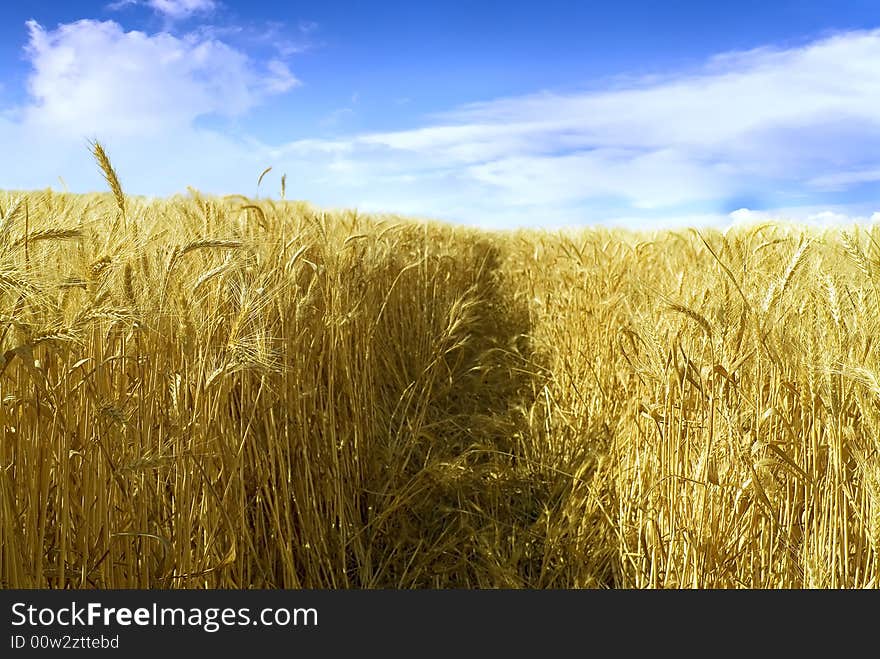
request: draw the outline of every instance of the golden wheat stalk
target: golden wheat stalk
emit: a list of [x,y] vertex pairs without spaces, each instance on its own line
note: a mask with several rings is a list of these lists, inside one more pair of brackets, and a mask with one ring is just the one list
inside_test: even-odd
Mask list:
[[114,196],[119,211],[125,222],[126,206],[126,201],[125,196],[117,175],[103,146],[96,139],[90,143],[92,153],[102,172],[104,177],[110,188]]

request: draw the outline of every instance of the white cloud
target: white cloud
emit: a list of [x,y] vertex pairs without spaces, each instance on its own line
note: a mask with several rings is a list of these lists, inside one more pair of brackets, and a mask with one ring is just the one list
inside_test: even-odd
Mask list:
[[195,13],[201,13],[213,11],[218,4],[213,0],[148,0],[147,4],[155,10],[172,18],[182,18]]
[[713,199],[724,192],[712,171],[712,165],[699,163],[674,150],[637,151],[604,148],[561,155],[529,155],[506,157],[468,167],[466,171],[476,180],[490,185],[511,204],[533,204],[583,200],[594,197],[611,196],[630,199],[634,207],[647,209]]
[[[612,195],[626,197],[634,208],[665,206],[726,198],[768,189],[793,194],[814,193],[877,179],[880,164],[880,32],[850,32],[790,50],[761,49],[714,58],[699,72],[607,90],[568,94],[544,93],[474,104],[440,116],[436,124],[413,130],[360,136],[353,142],[418,155],[420,160],[438,167],[461,166],[476,179],[505,192],[506,203],[536,203],[553,196],[586,200],[594,196]],[[869,166],[851,172],[850,167],[868,160]]]
[[213,12],[220,4],[214,0],[117,0],[107,5],[107,9],[117,11],[132,5],[145,5],[169,19],[174,20],[184,19],[196,14],[207,14]]
[[774,214],[764,211],[758,211],[746,208],[741,208],[729,213],[729,219],[734,223],[740,224],[738,223],[746,224],[757,223],[771,220],[777,218]]
[[174,19],[184,18],[196,13],[205,13],[213,11],[217,7],[217,3],[213,0],[147,0],[146,4],[158,12]]
[[255,41],[270,44],[283,57],[287,57],[308,52],[322,45],[320,41],[315,41],[320,25],[313,21],[300,21],[294,29],[282,22],[276,21],[270,21],[260,28],[253,27],[245,29]]
[[837,172],[823,175],[812,178],[809,182],[810,185],[819,188],[833,190],[841,190],[853,185],[857,185],[865,183],[873,183],[880,182],[880,168],[871,168],[867,169]]
[[270,95],[285,92],[298,82],[283,62],[273,60],[261,68],[243,53],[219,41],[193,36],[177,37],[167,33],[151,35],[136,31],[125,32],[118,23],[83,20],[48,31],[34,21],[27,22],[30,38],[27,51],[34,69],[27,85],[34,102],[25,109],[25,122],[35,128],[70,137],[100,135],[106,137],[155,135],[188,129],[196,118],[205,115],[240,116]]
[[830,227],[850,225],[858,223],[868,223],[880,221],[880,212],[873,212],[870,216],[866,213],[860,212],[857,207],[851,206],[832,206],[826,207],[816,207],[812,206],[780,208],[769,211],[752,210],[747,208],[738,209],[728,214],[729,225],[749,225],[772,221],[791,222],[821,227]]
[[118,11],[130,6],[139,4],[141,0],[117,0],[106,5],[106,9],[112,11]]
[[831,164],[854,154],[821,152],[827,135],[834,135],[844,149],[862,149],[865,155],[880,139],[880,35],[880,31],[842,35],[789,51],[760,51],[714,59],[701,73],[623,89],[562,95],[546,93],[470,105],[440,118],[446,123],[410,131],[369,136],[366,141],[463,161],[514,155],[592,149],[629,150],[636,169],[646,153],[678,152],[686,171],[689,165],[713,161],[730,166],[717,172],[718,179],[754,174],[799,177],[797,161],[813,168],[816,160],[826,159]]

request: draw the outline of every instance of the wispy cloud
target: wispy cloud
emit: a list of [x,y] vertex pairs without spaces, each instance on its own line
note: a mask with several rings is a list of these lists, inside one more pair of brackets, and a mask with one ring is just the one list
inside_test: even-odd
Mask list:
[[282,57],[289,57],[293,55],[301,54],[318,48],[321,44],[318,38],[319,24],[313,21],[299,21],[295,28],[279,22],[270,22],[267,27],[259,31],[259,39],[272,45]]
[[116,0],[113,2],[111,2],[104,7],[110,11],[119,11],[124,9],[127,7],[136,5],[141,4],[141,0]]
[[[423,153],[439,161],[468,164],[510,161],[522,174],[548,172],[548,161],[576,165],[586,176],[572,178],[572,193],[583,187],[588,193],[598,185],[617,194],[615,181],[627,177],[634,205],[655,205],[655,180],[662,188],[674,182],[686,190],[698,175],[700,187],[711,186],[710,194],[750,187],[756,179],[809,184],[818,177],[837,174],[844,165],[880,155],[880,66],[880,31],[840,35],[802,48],[785,51],[761,50],[715,58],[699,73],[621,89],[565,95],[546,93],[470,105],[439,117],[442,123],[417,130],[369,136],[361,140],[395,149]],[[600,175],[611,168],[618,171],[612,178]],[[511,178],[511,189],[519,188],[519,182]],[[474,172],[486,173],[482,164]]]
[[866,169],[860,169],[844,171],[821,175],[810,179],[809,184],[813,187],[821,189],[836,190],[844,190],[852,186],[868,183],[880,183],[880,167],[874,167]]
[[141,5],[148,6],[156,12],[172,20],[178,20],[190,17],[195,14],[207,14],[215,10],[219,4],[216,0],[117,0],[107,5],[110,10],[117,11],[133,5]]
[[418,129],[352,136],[347,160],[373,172],[374,189],[382,185],[381,162],[401,164],[389,176],[411,173],[424,182],[446,175],[479,189],[479,200],[489,199],[510,211],[538,210],[548,204],[570,208],[570,215],[583,214],[586,220],[596,216],[583,208],[592,205],[600,211],[665,209],[674,214],[697,204],[712,212],[726,214],[730,200],[747,196],[765,200],[765,204],[794,206],[813,203],[826,192],[880,180],[880,66],[880,31],[848,32],[788,50],[766,48],[714,57],[698,71],[629,83],[612,89],[565,94],[549,92],[472,104],[434,117],[434,122]]
[[214,0],[147,0],[147,4],[156,11],[173,18],[183,18],[191,15],[195,13],[205,13],[213,11],[217,6],[218,3]]
[[343,123],[346,119],[351,117],[354,113],[353,109],[349,107],[341,107],[330,112],[318,123],[325,127],[336,127]]

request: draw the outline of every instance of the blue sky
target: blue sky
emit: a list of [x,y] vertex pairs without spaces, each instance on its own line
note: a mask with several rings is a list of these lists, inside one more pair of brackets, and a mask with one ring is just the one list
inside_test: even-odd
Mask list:
[[[540,2],[237,2],[233,0],[74,1],[7,3],[0,7],[0,145],[0,188],[28,189],[65,186],[77,192],[104,188],[85,146],[90,137],[104,142],[128,193],[170,195],[192,186],[209,193],[278,196],[280,174],[287,173],[288,198],[306,199],[323,206],[394,212],[494,227],[608,224],[643,228],[714,224],[774,217],[825,223],[880,218],[880,11],[875,0],[732,2],[728,3],[620,1],[609,3],[544,0]],[[274,167],[257,191],[256,179],[267,166]]]

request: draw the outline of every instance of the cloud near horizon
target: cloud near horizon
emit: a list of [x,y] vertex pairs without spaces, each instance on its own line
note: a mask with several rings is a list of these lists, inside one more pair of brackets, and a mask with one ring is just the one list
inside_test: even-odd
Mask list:
[[[242,133],[199,128],[201,117],[242,117],[300,84],[283,60],[258,61],[203,31],[179,35],[126,31],[116,22],[83,20],[50,30],[29,21],[30,102],[0,114],[0,137],[27,155],[0,165],[0,178],[16,187],[44,187],[60,174],[74,190],[98,188],[99,176],[90,172],[83,140],[92,136],[106,141],[128,192],[161,195],[193,185],[211,193],[253,193],[255,176],[269,164],[278,176],[287,172],[289,194],[325,205],[414,214],[491,226],[555,226],[605,222],[651,226],[729,221],[747,199],[746,213],[784,210],[799,219],[822,215],[869,218],[880,206],[874,194],[874,207],[844,203],[834,194],[880,183],[880,30],[841,33],[792,49],[767,48],[717,55],[698,69],[565,94],[551,91],[474,103],[429,117],[419,128],[269,144]],[[195,8],[213,2],[156,0],[150,4]]]

